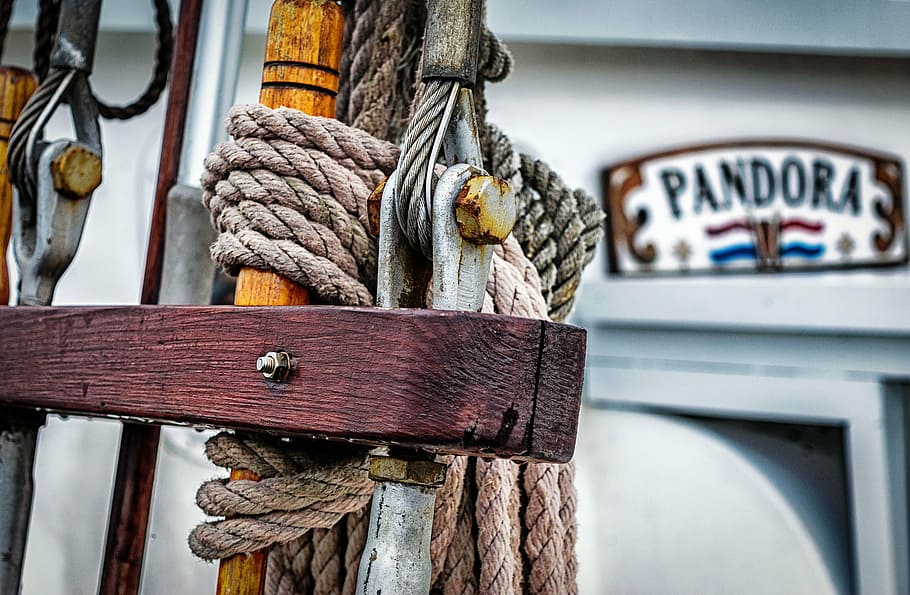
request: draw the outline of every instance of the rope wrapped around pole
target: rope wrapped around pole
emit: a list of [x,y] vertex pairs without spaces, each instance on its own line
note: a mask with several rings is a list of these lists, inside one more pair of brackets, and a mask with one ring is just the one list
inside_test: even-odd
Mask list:
[[[228,116],[228,130],[235,140],[220,147],[206,161],[202,195],[220,235],[212,247],[213,258],[230,272],[248,266],[276,272],[311,288],[324,304],[372,305],[376,262],[375,240],[367,233],[366,198],[373,187],[396,167],[400,149],[375,135],[398,141],[404,132],[401,111],[369,112],[364,98],[382,96],[386,105],[406,105],[419,90],[414,72],[423,3],[418,0],[354,0],[348,15],[374,15],[374,22],[349,21],[338,108],[339,117],[363,125],[366,130],[284,109],[272,110],[259,106],[235,106]],[[267,577],[267,593],[353,593],[367,526],[369,481],[361,467],[364,449],[338,450],[335,443],[222,434],[206,447],[212,461],[223,467],[252,469],[263,478],[260,482],[214,481],[202,485],[197,498],[205,511],[220,518],[199,526],[190,537],[191,548],[201,557],[212,559],[273,544]],[[449,456],[450,472],[437,498],[431,546],[434,593],[575,593],[574,465],[539,465]],[[505,134],[481,122],[486,170],[513,183],[522,208],[514,234],[495,250],[483,311],[526,317],[564,319],[570,311],[583,267],[592,259],[604,217],[589,194],[571,190],[541,162],[515,154]],[[477,98],[479,114],[484,115],[483,81],[504,79],[513,62],[502,44],[487,32],[482,43]],[[370,88],[371,73],[383,73],[383,88]]]

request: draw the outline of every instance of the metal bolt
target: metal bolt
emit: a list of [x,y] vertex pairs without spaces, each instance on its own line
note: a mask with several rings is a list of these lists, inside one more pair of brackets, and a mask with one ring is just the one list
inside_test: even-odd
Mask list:
[[277,382],[281,382],[285,380],[290,370],[290,356],[285,352],[267,352],[264,356],[257,358],[256,365],[257,371],[261,372],[265,378]]
[[100,156],[88,148],[72,143],[51,162],[51,171],[54,189],[63,194],[76,199],[84,198],[91,194],[101,183],[102,171],[102,164]]
[[511,232],[517,217],[516,199],[508,183],[495,177],[482,175],[470,178],[459,193],[455,201],[456,217],[460,235],[466,240],[477,245],[502,243]]

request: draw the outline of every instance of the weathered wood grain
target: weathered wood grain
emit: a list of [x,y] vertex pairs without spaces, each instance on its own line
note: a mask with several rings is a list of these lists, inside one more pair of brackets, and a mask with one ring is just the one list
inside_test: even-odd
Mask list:
[[[580,400],[583,386],[586,349],[586,332],[578,332],[577,327],[561,324],[545,322],[541,339],[541,358],[536,390],[538,395],[572,395]],[[543,399],[537,398],[530,428],[528,457],[536,457],[540,448],[546,449],[549,455],[562,460],[569,460],[573,456],[580,412],[565,399]],[[554,454],[550,448],[539,442],[539,438],[547,439],[549,435],[571,436],[572,440],[564,443],[565,450]]]
[[[131,595],[138,594],[150,511],[159,440],[159,427],[126,423],[122,426],[116,475],[112,491],[110,511],[98,593],[102,595]],[[168,85],[168,95],[156,184],[151,216],[140,302],[144,304],[157,304],[161,287],[166,221],[167,194],[176,183],[183,144],[203,0],[182,0],[180,7]]]
[[[385,444],[394,443],[445,452],[515,457],[527,460],[566,461],[571,457],[579,406],[584,357],[584,330],[535,320],[461,312],[325,307],[231,307],[129,306],[0,309],[0,403],[87,415],[145,419],[156,422],[237,428]],[[284,385],[267,381],[255,369],[256,357],[277,349],[292,355],[292,372]]]
[[[344,15],[341,6],[333,2],[293,0],[276,0],[271,7],[263,67],[259,102],[269,108],[289,107],[314,116],[334,118],[343,44]],[[243,268],[238,276],[235,301],[235,305],[304,305],[312,302],[312,297],[307,289],[275,273],[251,268]]]

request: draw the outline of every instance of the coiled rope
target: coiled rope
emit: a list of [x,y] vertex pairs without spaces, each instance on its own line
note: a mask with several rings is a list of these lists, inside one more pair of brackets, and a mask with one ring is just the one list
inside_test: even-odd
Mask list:
[[[398,148],[367,133],[381,134],[394,141],[403,130],[399,109],[360,119],[369,132],[287,110],[268,110],[260,106],[238,106],[229,115],[228,129],[236,141],[221,147],[206,162],[204,198],[221,233],[212,250],[216,260],[231,271],[246,265],[271,270],[312,287],[323,302],[371,304],[375,271],[375,244],[366,232],[365,199],[372,187],[398,165]],[[434,593],[575,593],[573,465],[521,465],[508,461],[450,457],[450,473],[438,494],[431,546]],[[493,127],[483,127],[486,168],[499,177],[511,178],[525,208],[513,237],[496,249],[483,310],[513,315],[562,318],[569,312],[580,269],[591,260],[603,217],[590,196],[572,191],[540,163],[514,155],[507,138]],[[358,0],[349,7],[350,14],[372,16],[372,22],[349,21],[338,116],[351,122],[367,110],[361,98],[382,96],[387,105],[403,106],[420,93],[414,58],[406,68],[389,68],[415,47],[422,2]],[[299,537],[272,547],[266,584],[269,593],[352,593],[369,520],[364,507],[351,494],[333,502],[331,511],[348,510],[335,524],[309,530],[291,522]],[[277,481],[274,494],[259,493],[250,486],[219,481],[202,486],[199,497],[205,507],[214,499],[223,518],[197,528],[190,537],[191,547],[209,557],[222,557],[242,550],[246,521],[253,527],[259,515],[307,514],[307,488]],[[225,434],[218,435],[220,454],[213,458],[218,466],[257,469],[256,462],[224,453],[273,450],[292,457],[314,451],[333,456],[326,443]],[[512,61],[499,41],[486,35],[481,51],[481,78],[502,80]],[[337,466],[325,465],[320,481],[334,483]],[[371,88],[372,74],[381,72],[382,88]],[[476,90],[480,114],[484,111],[482,82]],[[205,535],[205,550],[197,550],[198,536]],[[284,526],[276,532],[284,539],[290,534]],[[290,467],[279,475],[301,475]],[[366,40],[363,45],[351,47],[354,39]],[[559,201],[575,202],[560,209]],[[531,183],[522,185],[523,172]],[[275,454],[256,455],[271,460]]]
[[[173,52],[173,27],[168,0],[152,0],[154,9],[157,33],[156,40],[155,60],[152,77],[146,88],[138,98],[124,106],[111,105],[95,96],[99,115],[106,119],[126,120],[145,113],[157,102],[166,86]],[[33,68],[42,83],[51,74],[50,59],[56,34],[60,10],[60,0],[40,0],[38,15],[35,31],[35,41],[33,55]]]

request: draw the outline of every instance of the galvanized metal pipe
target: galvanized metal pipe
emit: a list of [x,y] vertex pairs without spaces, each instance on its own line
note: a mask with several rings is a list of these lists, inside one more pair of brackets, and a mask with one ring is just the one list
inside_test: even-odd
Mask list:
[[482,0],[430,0],[428,4],[427,20],[423,58],[423,78],[437,78],[454,79],[465,85],[473,87],[476,80],[480,38],[483,24]]
[[227,139],[223,121],[235,97],[241,59],[248,0],[226,0],[222,2],[206,2],[203,7],[185,129],[176,185],[168,192],[164,251],[159,304],[204,305],[210,304],[215,267],[209,253],[209,247],[216,237],[208,212],[202,203],[199,185],[205,158],[217,144]]
[[95,43],[97,36],[101,6],[100,0],[68,0],[61,3],[55,43],[50,60],[50,65],[55,68],[74,69],[87,73],[91,73],[94,59]]
[[30,517],[33,488],[32,474],[40,419],[23,418],[8,409],[0,413],[0,477],[0,550],[0,593],[18,594]]
[[369,538],[361,563],[358,575],[358,592],[362,595],[379,595],[386,593],[422,595],[429,592],[431,577],[430,545],[436,488],[391,482],[379,482],[373,496],[370,518]]
[[216,2],[205,2],[203,7],[189,102],[187,114],[187,122],[179,164],[177,184],[198,187],[203,170],[203,162],[208,153],[219,143],[227,139],[227,134],[224,128],[224,118],[234,101],[241,61],[248,0],[224,0]]
[[211,303],[215,266],[209,254],[209,247],[216,237],[216,233],[211,224],[208,211],[201,201],[201,191],[197,188],[180,185],[172,188],[167,197],[167,211],[165,235],[165,244],[159,304],[182,305],[207,305]]

